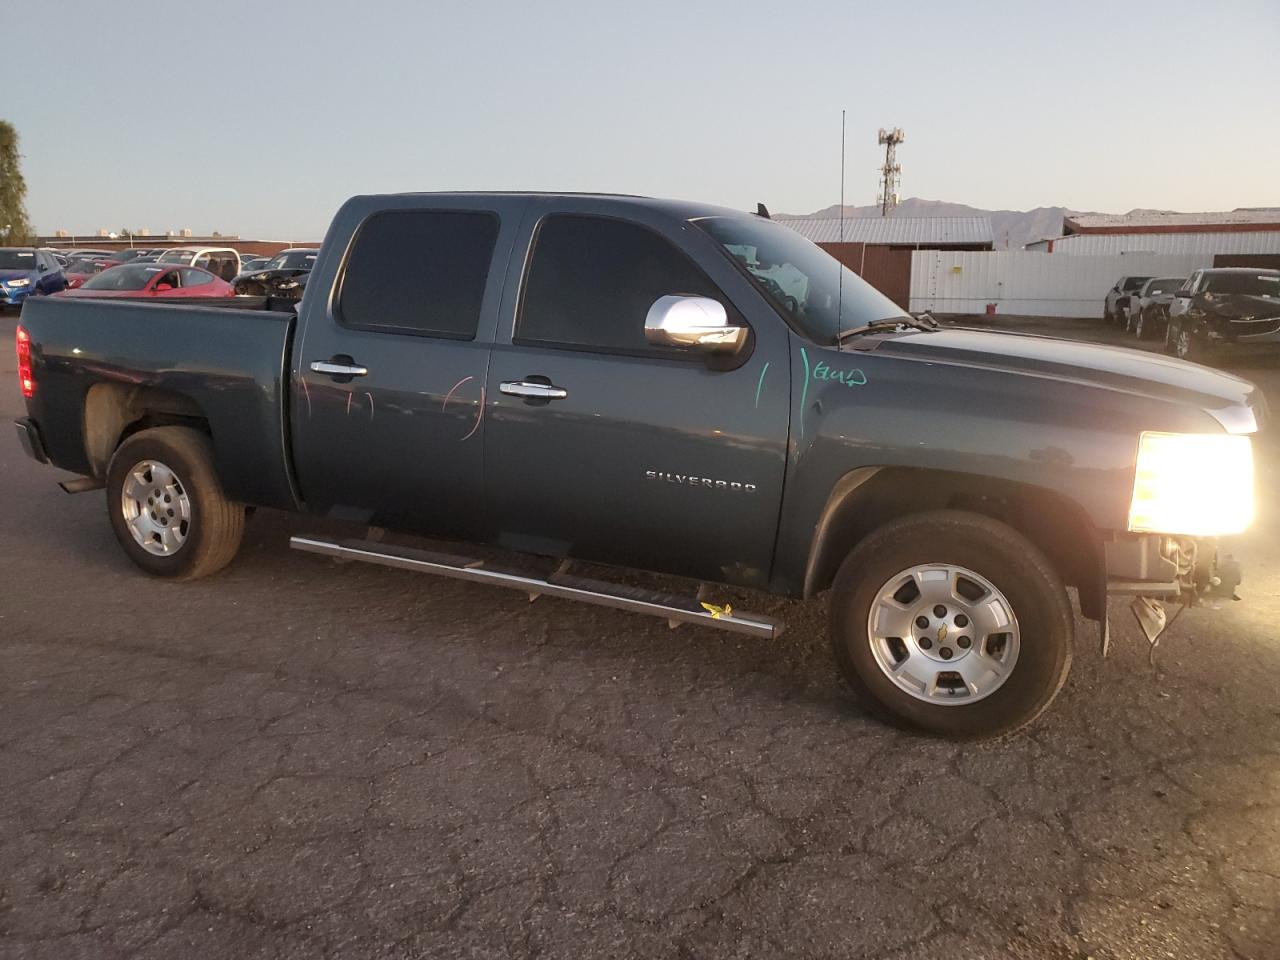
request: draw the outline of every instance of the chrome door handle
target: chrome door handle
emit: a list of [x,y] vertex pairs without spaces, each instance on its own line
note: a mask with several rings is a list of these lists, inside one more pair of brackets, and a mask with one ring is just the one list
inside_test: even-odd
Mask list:
[[525,381],[509,381],[500,383],[500,392],[507,395],[539,399],[562,399],[567,397],[568,393],[566,389],[550,384]]
[[367,375],[369,371],[366,367],[360,365],[327,361],[315,361],[310,364],[310,369],[314,372],[326,375],[333,376],[361,377]]

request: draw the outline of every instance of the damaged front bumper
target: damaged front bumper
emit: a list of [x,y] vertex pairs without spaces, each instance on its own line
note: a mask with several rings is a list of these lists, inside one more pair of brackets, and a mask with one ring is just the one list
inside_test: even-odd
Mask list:
[[[1151,534],[1130,537],[1105,544],[1108,597],[1132,597],[1130,607],[1144,635],[1153,648],[1171,621],[1165,613],[1164,603],[1176,604],[1183,608],[1200,605],[1212,598],[1239,600],[1236,589],[1243,580],[1239,563],[1231,556],[1220,557],[1216,539]],[[1104,655],[1109,644],[1109,631],[1104,619],[1103,640]]]

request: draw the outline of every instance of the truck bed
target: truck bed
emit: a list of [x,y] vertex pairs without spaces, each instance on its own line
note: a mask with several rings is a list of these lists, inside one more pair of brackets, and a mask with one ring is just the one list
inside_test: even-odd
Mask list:
[[28,408],[40,431],[51,463],[73,472],[101,477],[107,468],[100,435],[128,425],[130,408],[138,400],[162,398],[178,419],[207,423],[222,483],[229,497],[247,503],[297,509],[288,463],[287,409],[289,376],[288,364],[296,313],[264,298],[223,298],[217,303],[182,304],[84,298],[38,298],[26,302],[19,321],[31,337],[35,391]]

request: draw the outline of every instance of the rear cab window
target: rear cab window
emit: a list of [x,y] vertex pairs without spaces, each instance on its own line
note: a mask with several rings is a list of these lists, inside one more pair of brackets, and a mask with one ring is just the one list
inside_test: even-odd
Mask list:
[[489,211],[445,210],[391,210],[372,214],[358,228],[341,274],[336,316],[343,327],[386,333],[470,340],[475,338],[500,224],[497,214]]

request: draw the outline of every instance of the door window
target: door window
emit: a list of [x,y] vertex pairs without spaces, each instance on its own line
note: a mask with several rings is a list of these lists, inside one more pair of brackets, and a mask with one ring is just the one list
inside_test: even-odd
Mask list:
[[208,284],[210,279],[208,275],[196,269],[191,268],[187,268],[180,271],[180,283],[183,288],[198,286]]
[[362,330],[470,340],[476,335],[486,283],[499,229],[499,218],[491,212],[429,210],[386,211],[369,217],[359,228],[343,272],[337,313],[340,324]]
[[659,297],[675,294],[700,295],[724,302],[732,318],[736,315],[719,289],[688,257],[662,236],[638,224],[602,217],[556,214],[546,217],[537,229],[514,338],[516,342],[637,355],[661,355],[675,358],[701,360],[700,354],[649,345],[644,336],[646,314]]

